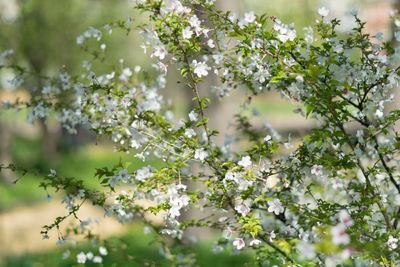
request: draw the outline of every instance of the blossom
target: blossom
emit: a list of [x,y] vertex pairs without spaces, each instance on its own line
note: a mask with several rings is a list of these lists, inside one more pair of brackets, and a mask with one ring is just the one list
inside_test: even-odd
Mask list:
[[254,12],[252,11],[244,14],[244,18],[245,22],[249,23],[253,23],[254,22],[256,18]]
[[265,143],[266,142],[269,143],[272,139],[273,138],[269,135],[268,135],[263,139]]
[[272,242],[274,238],[275,240],[276,236],[276,235],[274,231],[274,230],[269,233],[266,234],[269,234],[269,241]]
[[280,200],[278,199],[273,199],[271,202],[271,200],[267,202],[269,206],[268,208],[268,212],[272,212],[278,215],[284,211],[284,209],[282,205]]
[[398,246],[398,238],[394,238],[393,236],[389,236],[387,243],[388,246],[390,250],[393,250],[397,248]]
[[211,70],[211,67],[208,66],[205,61],[201,62],[197,62],[197,60],[193,60],[191,64],[191,67],[195,69],[193,71],[199,78],[204,77],[208,75],[208,71]]
[[180,208],[177,206],[172,206],[169,210],[170,217],[173,218],[180,216],[181,212],[180,214]]
[[242,215],[240,216],[246,216],[250,213],[251,209],[249,207],[246,203],[242,202],[242,203],[235,206],[235,210],[239,213]]
[[194,130],[192,129],[185,129],[185,137],[186,135],[189,139],[190,138],[194,136],[196,136],[196,134]]
[[237,184],[239,181],[239,174],[230,170],[227,173],[226,171],[225,178],[227,180],[235,181]]
[[193,110],[189,113],[188,117],[189,116],[190,121],[197,121],[198,119],[198,114]]
[[235,246],[237,250],[240,250],[244,248],[245,247],[245,243],[243,239],[241,238],[235,238],[235,239],[232,244],[234,245],[232,246]]
[[155,50],[152,55],[153,56],[157,57],[161,60],[163,60],[167,54],[167,52],[164,46],[160,45],[155,47]]
[[93,263],[96,263],[101,264],[102,262],[102,258],[99,256],[95,256],[93,259]]
[[227,227],[222,233],[223,238],[228,239],[230,239],[232,236],[232,231],[230,227]]
[[356,9],[352,9],[354,10],[350,10],[349,14],[352,16],[357,16],[358,14],[358,10]]
[[64,260],[68,258],[69,258],[71,253],[70,254],[70,250],[68,250],[64,252],[62,256],[63,261]]
[[214,48],[215,46],[214,41],[211,39],[210,39],[206,41],[207,46],[211,47],[209,48]]
[[55,177],[57,175],[55,170],[54,169],[50,169],[50,174],[47,176],[51,177]]
[[385,115],[384,114],[380,109],[377,109],[375,113],[375,117],[377,118],[381,118]]
[[253,185],[253,181],[250,180],[240,179],[238,183],[238,190],[241,191],[247,190],[249,187]]
[[331,228],[332,240],[333,243],[338,245],[343,244],[345,245],[349,243],[350,242],[350,238],[348,234],[346,232],[346,225],[345,225],[342,223],[339,224]]
[[274,26],[274,31],[275,29],[278,33],[277,38],[283,43],[287,42],[288,41],[293,41],[296,37],[296,31],[290,27],[292,26],[290,25],[282,25],[279,23],[275,23]]
[[242,157],[242,158],[238,163],[238,165],[245,167],[245,168],[251,165],[252,163],[250,156],[244,156],[246,157]]
[[140,169],[135,172],[135,179],[142,182],[153,175],[154,169],[149,165]]
[[104,256],[108,254],[108,252],[106,248],[101,246],[99,248],[99,253]]
[[315,174],[313,175],[319,176],[323,174],[322,169],[324,168],[320,165],[314,165],[311,170],[311,174]]
[[93,256],[94,256],[92,252],[88,252],[86,255],[86,257],[88,260],[92,260]]
[[339,213],[339,218],[340,222],[344,224],[347,227],[351,226],[352,224],[353,226],[353,221],[350,216],[347,210],[341,210]]
[[262,243],[261,242],[261,241],[257,239],[252,239],[254,240],[250,241],[249,245],[251,246],[255,245],[256,246]]
[[80,252],[77,256],[77,263],[84,264],[85,264],[86,260],[86,254],[84,252]]
[[208,152],[206,151],[202,148],[198,149],[196,149],[195,152],[194,157],[195,159],[199,159],[200,161],[204,161],[204,159],[208,156]]
[[122,181],[122,182],[127,183],[127,182],[130,177],[130,176],[127,169],[125,169],[121,171],[120,170],[118,175],[119,177]]
[[83,44],[84,40],[84,36],[80,35],[82,36],[78,36],[76,39],[76,42],[79,46],[79,44]]
[[193,32],[189,26],[185,28],[182,31],[182,35],[184,39],[190,39],[192,37],[193,33]]
[[324,17],[328,16],[329,12],[329,8],[328,10],[326,7],[322,7],[318,9],[318,14]]
[[129,78],[132,74],[132,72],[130,68],[124,68],[121,75],[119,77],[120,80],[124,82],[127,82]]

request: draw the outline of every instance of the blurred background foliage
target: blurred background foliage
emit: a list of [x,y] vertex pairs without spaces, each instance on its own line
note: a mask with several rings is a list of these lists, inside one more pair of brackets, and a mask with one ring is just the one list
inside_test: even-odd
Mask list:
[[[82,61],[91,57],[76,45],[76,38],[91,26],[102,29],[105,24],[119,20],[124,20],[127,13],[136,20],[140,18],[132,10],[132,0],[0,0],[0,53],[7,49],[14,49],[14,54],[20,64],[39,74],[48,75],[57,75],[62,70],[66,70],[73,75],[79,75],[83,70]],[[88,186],[100,188],[94,176],[95,168],[114,165],[121,160],[132,163],[128,169],[134,170],[148,164],[158,167],[161,162],[143,162],[129,154],[111,153],[113,145],[106,140],[98,140],[85,129],[80,129],[77,135],[71,136],[64,133],[55,120],[40,121],[32,125],[25,123],[26,112],[20,112],[0,110],[0,162],[7,164],[11,162],[32,168],[42,173],[48,173],[51,168],[63,175],[83,179]],[[49,210],[55,207],[45,203],[46,192],[39,188],[40,178],[30,175],[19,177],[12,173],[2,172],[0,180],[0,266],[71,266],[76,259],[61,261],[63,249],[55,246],[56,239],[41,241],[40,228],[43,224],[50,223],[53,215]],[[400,1],[342,0],[334,1],[312,0],[285,0],[275,1],[253,0],[217,0],[220,8],[241,13],[250,10],[256,10],[258,14],[265,13],[279,18],[285,23],[295,22],[296,30],[301,33],[303,28],[313,23],[317,17],[315,10],[322,5],[328,6],[334,15],[343,19],[345,30],[352,27],[346,12],[352,8],[359,8],[363,18],[372,22],[366,27],[373,32],[383,31],[387,38],[391,38],[391,23],[387,15],[393,6],[397,6]],[[313,125],[307,124],[291,111],[297,106],[283,100],[275,93],[267,93],[254,100],[253,105],[271,124],[275,128],[284,132],[299,131],[306,131]],[[93,44],[99,46],[104,42],[107,46],[107,56],[111,64],[119,64],[119,59],[124,58],[126,66],[133,67],[140,64],[143,68],[150,68],[151,62],[140,47],[141,38],[135,31],[127,37],[125,32],[115,30],[111,36],[104,34],[101,42]],[[116,227],[107,235],[114,236],[116,240],[126,240],[125,247],[129,247],[129,254],[155,260],[161,258],[156,248],[149,245],[151,237],[143,235],[143,227],[138,222],[126,227]],[[198,247],[199,254],[198,258],[201,266],[241,266],[253,255],[231,256],[227,254],[215,255],[210,251],[212,240],[219,237],[212,235],[201,241]],[[0,72],[0,101],[13,101],[18,97],[29,100],[44,84],[40,78],[29,80],[26,87],[14,89],[8,82],[14,74],[4,70]],[[179,104],[174,108],[179,116],[184,116],[190,105],[191,96],[184,93],[184,85],[176,83],[177,73],[171,70],[168,76],[169,83],[164,98],[172,98]],[[121,255],[111,253],[105,260],[105,266],[109,266],[113,261],[120,262]],[[240,104],[245,93],[233,93],[232,102]],[[236,110],[223,106],[221,114],[233,114]],[[94,69],[101,72],[107,70],[106,65],[98,64]],[[217,123],[224,133],[227,118],[221,118],[225,123]],[[143,266],[133,260],[124,266]],[[33,209],[45,215],[35,216],[28,212]],[[58,215],[63,215],[63,210],[60,206]],[[60,196],[56,195],[55,202],[59,203]],[[84,250],[91,244],[82,244]],[[93,216],[103,216],[98,211]]]

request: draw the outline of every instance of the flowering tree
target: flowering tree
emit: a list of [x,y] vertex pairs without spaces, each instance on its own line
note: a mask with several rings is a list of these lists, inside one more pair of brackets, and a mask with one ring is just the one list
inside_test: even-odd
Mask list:
[[[42,229],[44,239],[57,230],[60,244],[71,238],[59,230],[66,217],[76,217],[81,234],[87,233],[88,221],[79,220],[77,212],[85,201],[103,208],[107,215],[115,216],[122,222],[140,218],[162,247],[161,252],[175,265],[193,264],[193,255],[183,238],[187,229],[193,227],[213,228],[223,234],[213,247],[215,253],[232,246],[236,251],[253,250],[255,263],[265,265],[272,259],[278,259],[282,266],[349,265],[354,264],[396,266],[400,264],[398,242],[400,213],[399,136],[393,125],[400,117],[400,110],[384,111],[385,105],[393,100],[390,90],[398,84],[399,70],[393,67],[399,58],[399,50],[383,40],[381,34],[371,36],[363,31],[364,24],[353,11],[356,26],[349,35],[342,37],[335,30],[340,23],[338,19],[326,20],[330,10],[318,8],[321,19],[314,25],[305,29],[305,37],[298,36],[292,25],[285,24],[275,17],[258,16],[250,12],[241,17],[215,9],[213,0],[172,1],[152,0],[136,0],[135,8],[147,18],[146,23],[134,26],[131,18],[105,25],[103,30],[92,28],[77,38],[77,43],[94,56],[92,62],[86,61],[87,72],[81,77],[72,77],[64,71],[57,77],[48,77],[40,96],[28,102],[4,103],[5,108],[29,108],[28,122],[54,114],[62,125],[73,134],[77,125],[86,125],[99,136],[109,136],[119,151],[134,152],[135,156],[144,160],[154,157],[163,160],[163,165],[159,170],[150,165],[129,173],[124,161],[112,168],[97,168],[95,175],[104,187],[103,191],[88,189],[82,181],[60,175],[54,170],[44,176],[41,186],[50,195],[60,190],[68,212]],[[223,101],[235,87],[246,87],[251,96],[245,103],[269,90],[277,90],[282,96],[300,105],[294,112],[318,122],[318,127],[313,129],[294,146],[289,138],[283,138],[272,128],[258,129],[243,111],[235,115],[239,146],[233,146],[231,139],[219,146],[213,139],[220,133],[210,128],[205,111],[211,104],[198,87],[210,75],[218,76],[222,81],[211,88]],[[105,62],[106,45],[90,50],[89,39],[101,40],[103,35],[118,29],[129,31],[137,28],[144,39],[143,48],[154,60],[155,75],[120,64],[103,74],[93,72],[90,65]],[[186,85],[193,93],[194,108],[185,119],[175,120],[169,105],[158,91],[166,86],[165,74],[171,67],[179,70]],[[9,50],[2,54],[0,67],[14,69],[18,74],[12,82],[19,86],[31,72],[13,63]],[[90,261],[100,263],[108,248],[101,246],[98,253],[74,252],[78,263]],[[183,220],[180,214],[190,208],[208,211],[207,215]],[[162,216],[164,225],[153,224],[148,218],[149,213]],[[0,168],[25,173],[31,170],[12,164]],[[185,184],[192,181],[202,184],[198,189],[190,190]],[[356,136],[349,133],[349,125],[358,128]],[[208,26],[198,17],[199,13],[208,18]],[[146,207],[140,203],[141,198],[149,201]],[[88,239],[99,239],[89,232]]]

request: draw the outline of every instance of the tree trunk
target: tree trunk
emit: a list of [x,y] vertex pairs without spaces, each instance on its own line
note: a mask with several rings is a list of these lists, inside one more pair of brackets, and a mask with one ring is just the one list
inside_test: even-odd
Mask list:
[[[11,135],[10,130],[7,124],[3,121],[2,121],[0,117],[0,164],[7,165],[11,163],[12,163],[12,157],[10,148],[11,140]],[[12,182],[15,178],[15,177],[14,173],[7,169],[3,169],[0,173],[0,176],[3,181],[7,183],[12,183]]]
[[[211,85],[216,85],[220,84],[219,78],[214,75],[210,75],[199,84],[198,83],[200,97],[206,97],[210,99],[209,108],[205,112],[205,116],[210,118],[208,126],[211,130],[217,130],[221,133],[217,138],[213,138],[217,145],[222,145],[224,140],[224,133],[227,133],[227,118],[224,114],[233,114],[231,105],[233,101],[224,101],[229,103],[220,102],[217,96],[210,91]],[[185,241],[189,243],[188,237],[193,236],[197,238],[204,239],[213,235],[213,229],[195,228],[189,228],[186,232]],[[198,218],[209,216],[214,212],[211,210],[206,210],[200,211],[197,209],[191,208],[185,212],[180,216],[180,220],[184,221],[189,220],[194,217]],[[239,11],[239,0],[222,0],[217,2],[219,10],[237,12]],[[186,102],[190,103],[188,107],[189,111],[197,104],[191,100],[194,96],[193,92],[188,88],[186,88]],[[189,190],[193,191],[200,188],[204,189],[204,185],[202,183],[194,182],[185,182]],[[205,16],[200,14],[196,14],[202,21],[203,19],[205,25],[212,27],[212,26]],[[200,169],[198,165],[191,166],[194,173],[205,170]],[[213,116],[213,114],[219,114],[219,116]],[[198,129],[201,131],[204,129]]]

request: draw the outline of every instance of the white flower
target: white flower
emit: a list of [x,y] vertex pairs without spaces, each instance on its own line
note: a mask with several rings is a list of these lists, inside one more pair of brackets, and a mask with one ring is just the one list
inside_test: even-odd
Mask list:
[[207,47],[208,45],[210,48],[214,48],[215,46],[214,41],[212,39],[208,39],[210,40],[207,40],[206,45],[207,43]]
[[85,264],[86,260],[86,254],[84,252],[80,252],[77,256],[77,262],[81,264]]
[[322,169],[324,168],[320,165],[314,165],[311,170],[311,174],[315,174],[313,175],[319,176],[323,174]]
[[268,142],[267,143],[272,140],[272,137],[269,135],[268,135],[264,138],[264,142]]
[[246,203],[242,202],[241,204],[236,205],[235,210],[243,216],[247,216],[250,212],[251,211],[249,207]]
[[268,212],[272,212],[278,215],[284,211],[283,207],[279,199],[275,199],[271,201],[269,201],[267,202],[269,206],[268,208]]
[[119,177],[122,181],[122,182],[127,183],[127,182],[130,177],[130,176],[127,169],[125,169],[121,171],[120,170],[118,175]]
[[293,41],[296,37],[296,31],[288,28],[288,26],[283,27],[279,25],[277,28],[278,28],[279,32],[278,36],[277,36],[280,41],[284,43],[288,41]]
[[257,239],[253,239],[249,244],[251,246],[255,245],[256,246],[262,243],[261,242],[261,241]]
[[101,264],[102,262],[102,258],[99,256],[95,256],[93,259],[93,263],[96,263]]
[[332,240],[333,243],[338,245],[342,244],[346,245],[350,242],[350,238],[348,234],[346,232],[346,226],[343,224],[341,223],[331,228]]
[[398,239],[393,237],[394,236],[389,236],[389,238],[387,242],[387,246],[388,245],[390,250],[393,250],[397,248],[398,246]]
[[274,230],[269,233],[270,238],[269,236],[269,241],[272,242],[274,238],[275,239],[276,238],[276,234],[275,234]]
[[64,260],[70,257],[70,250],[68,250],[64,252],[62,258]]
[[394,35],[397,41],[400,41],[400,33],[398,30],[397,33],[396,31]]
[[170,217],[173,218],[180,216],[180,207],[176,206],[172,206],[169,211]]
[[253,185],[253,181],[246,180],[242,179],[240,179],[238,183],[238,190],[241,191],[247,190],[249,187]]
[[342,53],[343,51],[343,47],[340,45],[336,45],[333,50],[334,52],[338,53]]
[[340,222],[344,224],[347,227],[351,226],[352,224],[353,226],[353,221],[350,216],[347,210],[341,210],[339,213],[339,218]]
[[351,10],[349,13],[351,16],[357,16],[358,14],[358,10],[356,9]]
[[246,157],[242,157],[242,158],[238,163],[238,165],[245,167],[245,168],[251,165],[252,163],[250,156],[244,156]]
[[194,68],[194,71],[193,71],[199,78],[204,77],[208,75],[208,71],[211,70],[211,66],[210,68],[205,62],[197,62],[197,60],[193,60],[191,64],[191,67]]
[[54,169],[50,169],[50,174],[47,176],[51,177],[55,177],[56,175],[56,171]]
[[190,129],[185,129],[185,137],[186,135],[189,139],[190,138],[194,136],[196,136],[196,134],[194,130],[189,128]]
[[384,114],[381,110],[377,109],[375,113],[375,117],[378,118],[382,118]]
[[329,12],[329,8],[328,10],[326,7],[322,7],[318,9],[318,14],[324,17],[328,16]]
[[225,179],[228,180],[235,181],[237,183],[239,182],[239,178],[238,180],[239,176],[238,173],[234,172],[233,173],[230,169],[225,175]]
[[93,257],[94,256],[92,252],[88,252],[86,255],[86,258],[89,260],[91,260]]
[[108,254],[108,252],[106,248],[101,246],[99,248],[99,253],[104,256]]
[[84,41],[84,36],[80,35],[82,36],[78,36],[76,40],[77,45],[78,44],[82,44]]
[[136,174],[135,179],[136,179],[142,182],[146,179],[152,176],[153,174],[154,169],[149,165],[148,165],[136,171]]
[[182,35],[184,39],[190,39],[192,37],[193,33],[193,32],[189,26],[187,27],[186,28],[182,30]]
[[189,113],[188,117],[189,116],[190,121],[197,121],[198,119],[198,114],[193,110]]
[[252,11],[244,14],[244,18],[245,22],[249,23],[253,23],[254,22],[256,18],[254,12]]
[[241,238],[235,238],[235,240],[233,242],[233,246],[235,246],[237,250],[240,250],[245,247],[245,243],[243,239]]
[[195,152],[195,156],[194,154],[195,159],[199,159],[200,161],[204,161],[204,160],[208,155],[207,151],[206,151],[202,148],[198,149],[196,149]]
[[76,194],[76,197],[79,199],[83,199],[85,195],[85,190],[83,189],[79,189]]
[[132,72],[130,68],[124,68],[121,75],[119,77],[120,80],[124,82],[127,82],[129,78],[132,74]]
[[152,55],[153,56],[157,57],[161,60],[163,60],[165,57],[167,53],[166,48],[165,50],[164,46],[160,45],[161,46],[157,46],[156,45],[155,50]]
[[228,239],[230,239],[232,236],[232,231],[230,227],[227,227],[223,232],[222,234],[223,238]]

